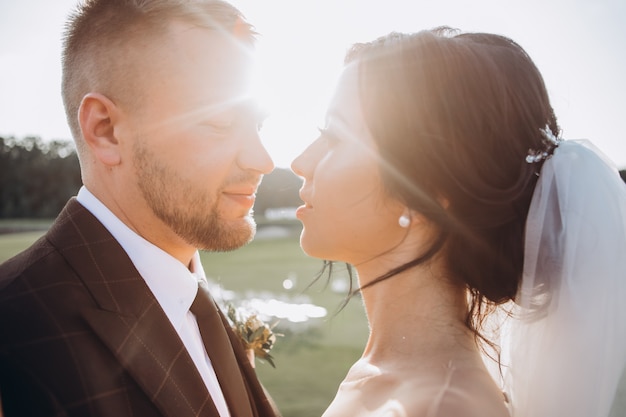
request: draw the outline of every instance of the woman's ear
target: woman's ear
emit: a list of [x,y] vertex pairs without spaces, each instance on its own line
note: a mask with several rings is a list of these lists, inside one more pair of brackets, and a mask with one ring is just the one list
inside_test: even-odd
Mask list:
[[89,93],[83,97],[78,113],[78,117],[81,130],[86,146],[90,149],[95,159],[106,165],[111,166],[118,165],[121,161],[121,153],[118,140],[115,134],[115,124],[117,120],[118,107],[112,101],[102,94],[96,93]]

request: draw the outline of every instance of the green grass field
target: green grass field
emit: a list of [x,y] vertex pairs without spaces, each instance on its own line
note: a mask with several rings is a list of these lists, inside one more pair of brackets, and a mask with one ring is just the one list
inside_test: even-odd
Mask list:
[[[276,368],[258,360],[256,366],[259,377],[276,402],[284,417],[319,417],[332,400],[339,384],[350,366],[360,356],[367,337],[367,326],[360,300],[355,298],[340,312],[336,312],[343,299],[343,294],[338,294],[325,287],[325,279],[306,289],[323,265],[320,261],[306,256],[300,250],[296,232],[287,237],[268,239],[258,239],[237,251],[226,253],[201,253],[203,264],[208,276],[227,290],[232,290],[244,298],[267,290],[276,296],[295,300],[303,295],[309,298],[311,303],[324,307],[328,312],[326,319],[317,319],[312,325],[292,324],[286,329],[280,321],[274,331],[285,335],[278,338],[272,353]],[[28,246],[42,235],[43,231],[0,234],[0,263]],[[288,277],[296,282],[294,288],[286,291],[283,287],[283,281]]]

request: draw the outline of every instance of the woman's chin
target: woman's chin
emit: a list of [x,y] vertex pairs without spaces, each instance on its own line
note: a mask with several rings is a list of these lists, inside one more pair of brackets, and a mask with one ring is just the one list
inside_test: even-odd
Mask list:
[[307,236],[305,228],[303,230],[300,237],[300,246],[304,253],[313,258],[316,258],[324,260],[329,260],[332,258],[328,250],[328,246],[314,241]]

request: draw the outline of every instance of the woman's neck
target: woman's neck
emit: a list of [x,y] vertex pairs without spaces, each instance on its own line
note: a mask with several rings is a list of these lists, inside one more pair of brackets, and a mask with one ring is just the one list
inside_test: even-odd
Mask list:
[[[381,366],[387,366],[426,363],[430,363],[439,357],[444,360],[459,351],[466,352],[474,356],[476,349],[472,333],[464,324],[467,312],[466,297],[463,287],[456,285],[444,274],[435,261],[425,265],[419,265],[362,290],[362,295],[370,328],[370,334],[363,357],[370,363]],[[357,266],[361,286],[381,275],[381,265]]]

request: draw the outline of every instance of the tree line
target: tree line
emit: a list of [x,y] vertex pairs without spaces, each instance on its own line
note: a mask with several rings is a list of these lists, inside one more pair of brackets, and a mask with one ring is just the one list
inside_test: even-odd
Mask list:
[[[65,140],[44,141],[40,138],[35,136],[26,138],[0,137],[0,218],[55,218],[70,197],[76,195],[81,185],[80,169],[73,142]],[[275,208],[296,207],[302,203],[297,193],[303,182],[290,169],[277,168],[271,173],[265,176],[259,188],[255,205],[255,212],[261,215],[268,209]],[[620,171],[621,178],[626,182],[626,168]]]
[[58,140],[46,142],[37,137],[28,137],[17,139],[13,137],[5,138],[0,137],[0,218],[55,218],[69,197],[76,194],[81,184],[81,179],[77,156],[72,142]]
[[[80,168],[73,141],[64,140],[44,141],[38,137],[31,136],[23,138],[0,137],[0,218],[55,218],[71,196],[76,195],[81,185]],[[302,183],[300,178],[288,169],[277,168],[270,174],[266,175],[258,191],[254,212],[262,214],[269,208],[297,207],[301,204],[298,191]]]

